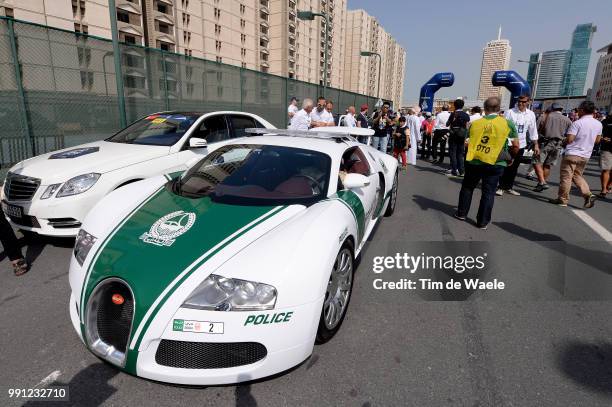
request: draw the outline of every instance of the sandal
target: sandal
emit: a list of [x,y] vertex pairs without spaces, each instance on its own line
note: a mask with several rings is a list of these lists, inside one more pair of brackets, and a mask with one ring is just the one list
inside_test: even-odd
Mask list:
[[608,192],[609,191],[603,192],[605,191],[602,191],[597,195],[601,198],[606,198],[606,196]]
[[14,275],[16,276],[20,276],[24,274],[29,270],[29,266],[25,260],[25,259],[22,258],[12,263],[14,271]]

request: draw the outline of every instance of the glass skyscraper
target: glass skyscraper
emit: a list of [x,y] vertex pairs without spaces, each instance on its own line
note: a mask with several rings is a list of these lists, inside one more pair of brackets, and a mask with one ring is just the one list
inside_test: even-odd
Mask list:
[[574,31],[570,51],[570,58],[567,70],[567,74],[564,85],[565,89],[565,96],[582,96],[584,93],[584,89],[590,60],[592,51],[591,46],[593,35],[596,31],[596,27],[591,23],[578,25]]
[[[536,90],[536,98],[546,98],[584,95],[584,89],[592,50],[591,45],[593,35],[596,31],[596,27],[591,23],[578,25],[573,32],[570,50],[547,51],[541,54],[532,54],[530,58],[530,66],[527,80],[532,84],[538,84],[532,87]],[[533,62],[540,61],[539,65]]]

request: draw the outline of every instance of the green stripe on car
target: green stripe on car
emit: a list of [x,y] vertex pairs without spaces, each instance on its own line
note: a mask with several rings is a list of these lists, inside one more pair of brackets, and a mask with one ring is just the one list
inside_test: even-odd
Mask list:
[[360,199],[353,191],[349,190],[340,190],[330,198],[334,199],[335,198],[347,206],[347,207],[352,213],[355,218],[357,224],[358,232],[358,241],[360,242],[365,232],[365,212],[363,204]]

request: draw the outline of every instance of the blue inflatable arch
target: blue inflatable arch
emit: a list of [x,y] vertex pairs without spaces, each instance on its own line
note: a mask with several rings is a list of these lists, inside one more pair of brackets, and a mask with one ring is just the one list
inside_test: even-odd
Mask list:
[[531,95],[531,88],[527,81],[520,76],[516,71],[496,71],[492,78],[492,84],[495,86],[502,86],[508,89],[511,93],[511,98],[509,108],[513,108],[516,104],[518,99],[521,95]]
[[429,81],[423,85],[420,92],[419,105],[423,111],[431,112],[433,111],[434,97],[435,93],[442,87],[451,87],[454,83],[454,74],[450,72],[436,73]]

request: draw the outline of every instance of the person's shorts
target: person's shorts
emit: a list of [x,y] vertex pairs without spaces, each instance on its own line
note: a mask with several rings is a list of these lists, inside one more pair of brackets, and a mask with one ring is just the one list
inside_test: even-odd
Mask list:
[[554,166],[558,160],[561,154],[562,146],[562,140],[558,140],[548,140],[544,142],[540,145],[540,154],[534,154],[532,160],[532,164],[538,164],[550,166]]
[[606,171],[612,170],[612,152],[606,151],[601,151],[600,160],[600,166],[601,170],[608,170]]

